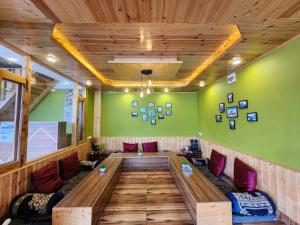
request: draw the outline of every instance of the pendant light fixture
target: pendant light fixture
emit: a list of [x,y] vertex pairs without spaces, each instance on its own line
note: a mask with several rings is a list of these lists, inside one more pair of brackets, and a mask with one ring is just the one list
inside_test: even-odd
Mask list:
[[151,74],[152,74],[152,70],[148,69],[144,69],[142,70],[141,71],[141,82],[140,93],[139,95],[142,99],[144,96],[144,94],[143,89],[144,91],[143,84],[143,76],[147,76],[148,80],[146,89],[146,93],[147,95],[151,94],[151,91],[150,86],[152,85]]

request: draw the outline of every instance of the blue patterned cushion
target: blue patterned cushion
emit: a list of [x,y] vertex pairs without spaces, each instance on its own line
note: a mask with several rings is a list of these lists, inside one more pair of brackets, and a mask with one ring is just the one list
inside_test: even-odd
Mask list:
[[237,215],[233,215],[233,222],[234,224],[247,223],[252,223],[263,222],[267,222],[276,221],[277,219],[276,215],[257,216],[245,216]]
[[241,193],[237,192],[230,192],[225,195],[231,200],[232,204],[232,210],[234,215],[247,216],[258,216],[275,215],[276,209],[276,208],[273,202],[268,195],[262,192],[245,192]]

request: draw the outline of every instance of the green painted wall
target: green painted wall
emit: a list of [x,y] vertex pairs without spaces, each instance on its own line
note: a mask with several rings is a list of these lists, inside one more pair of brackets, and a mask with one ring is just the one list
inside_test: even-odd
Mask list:
[[[154,93],[141,99],[136,94],[128,93],[104,92],[102,94],[102,120],[101,127],[103,136],[183,136],[196,135],[197,131],[197,93]],[[149,120],[145,122],[143,119],[139,110],[139,116],[136,118],[131,117],[131,112],[136,110],[132,108],[132,100],[137,99],[139,104],[138,109],[142,106],[147,106],[149,102],[155,102],[156,106],[163,106],[169,102],[173,104],[173,116],[165,116],[165,120],[157,120],[157,125],[151,125]]]
[[93,136],[94,120],[94,100],[95,94],[94,90],[87,88],[86,107],[86,114],[85,131],[85,135],[86,137],[91,136]]
[[[65,90],[56,90],[55,92],[51,92],[35,109],[31,112],[29,120],[32,121],[43,121],[47,122],[60,121],[64,121],[64,114],[65,94]],[[67,133],[71,133],[72,131],[72,125],[71,123],[67,123]]]
[[[198,93],[198,131],[202,133],[202,137],[233,148],[294,169],[300,169],[300,126],[299,122],[300,110],[300,39],[298,39],[254,63],[237,73],[237,82],[228,86],[225,78],[220,80],[208,87]],[[225,102],[227,106],[236,106],[239,100],[247,99],[249,102],[249,109],[243,109],[239,110],[239,116],[236,120],[236,130],[230,130],[226,115],[222,112],[223,123],[215,123],[215,115],[219,114],[218,109],[218,103]],[[246,121],[246,112],[257,111],[259,121],[251,123]],[[234,103],[228,104],[226,98],[226,93],[234,92]]]

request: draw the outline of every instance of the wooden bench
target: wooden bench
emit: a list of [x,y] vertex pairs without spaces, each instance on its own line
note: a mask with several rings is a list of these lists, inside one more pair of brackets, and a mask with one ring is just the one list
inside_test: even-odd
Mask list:
[[102,162],[107,165],[107,172],[103,173],[99,172],[98,168],[93,171],[61,201],[53,208],[52,217],[52,225],[96,225],[106,204],[110,197],[113,190],[119,179],[120,175],[122,171],[122,158],[107,158]]
[[232,218],[231,203],[220,190],[219,190],[199,171],[195,167],[190,164],[193,168],[193,172],[189,173],[183,172],[181,167],[181,163],[187,160],[182,156],[172,156],[169,160],[169,168],[172,175],[184,200],[195,223],[195,224],[216,225],[232,225]]

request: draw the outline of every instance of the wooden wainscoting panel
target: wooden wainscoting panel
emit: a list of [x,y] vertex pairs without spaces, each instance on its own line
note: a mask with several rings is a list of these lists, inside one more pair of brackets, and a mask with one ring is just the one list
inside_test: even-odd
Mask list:
[[66,148],[48,156],[32,162],[24,166],[2,174],[0,174],[0,224],[8,212],[9,205],[12,199],[18,195],[25,193],[31,190],[31,186],[30,177],[31,172],[38,170],[52,161],[57,161],[62,158],[66,157],[75,152],[78,152],[79,160],[83,160],[87,158],[87,154],[90,150],[90,143],[83,143],[83,144]]
[[185,146],[189,145],[190,143],[190,139],[198,139],[195,137],[185,137],[179,136],[177,137],[102,137],[98,138],[99,142],[101,143],[105,143],[108,150],[113,151],[119,150],[123,151],[123,142],[130,143],[139,143],[142,148],[141,143],[148,142],[157,141],[158,143],[158,147],[159,151],[163,151],[166,150],[174,152],[178,152]]
[[227,156],[227,162],[225,170],[226,174],[233,178],[234,160],[236,157],[248,164],[256,170],[258,175],[258,181],[257,188],[269,194],[276,204],[277,207],[281,214],[288,216],[288,220],[287,224],[300,224],[300,172],[269,162],[263,160],[246,154],[233,149],[228,148],[223,146],[201,138],[200,141],[203,157],[210,158],[211,150],[214,149],[223,154]]

